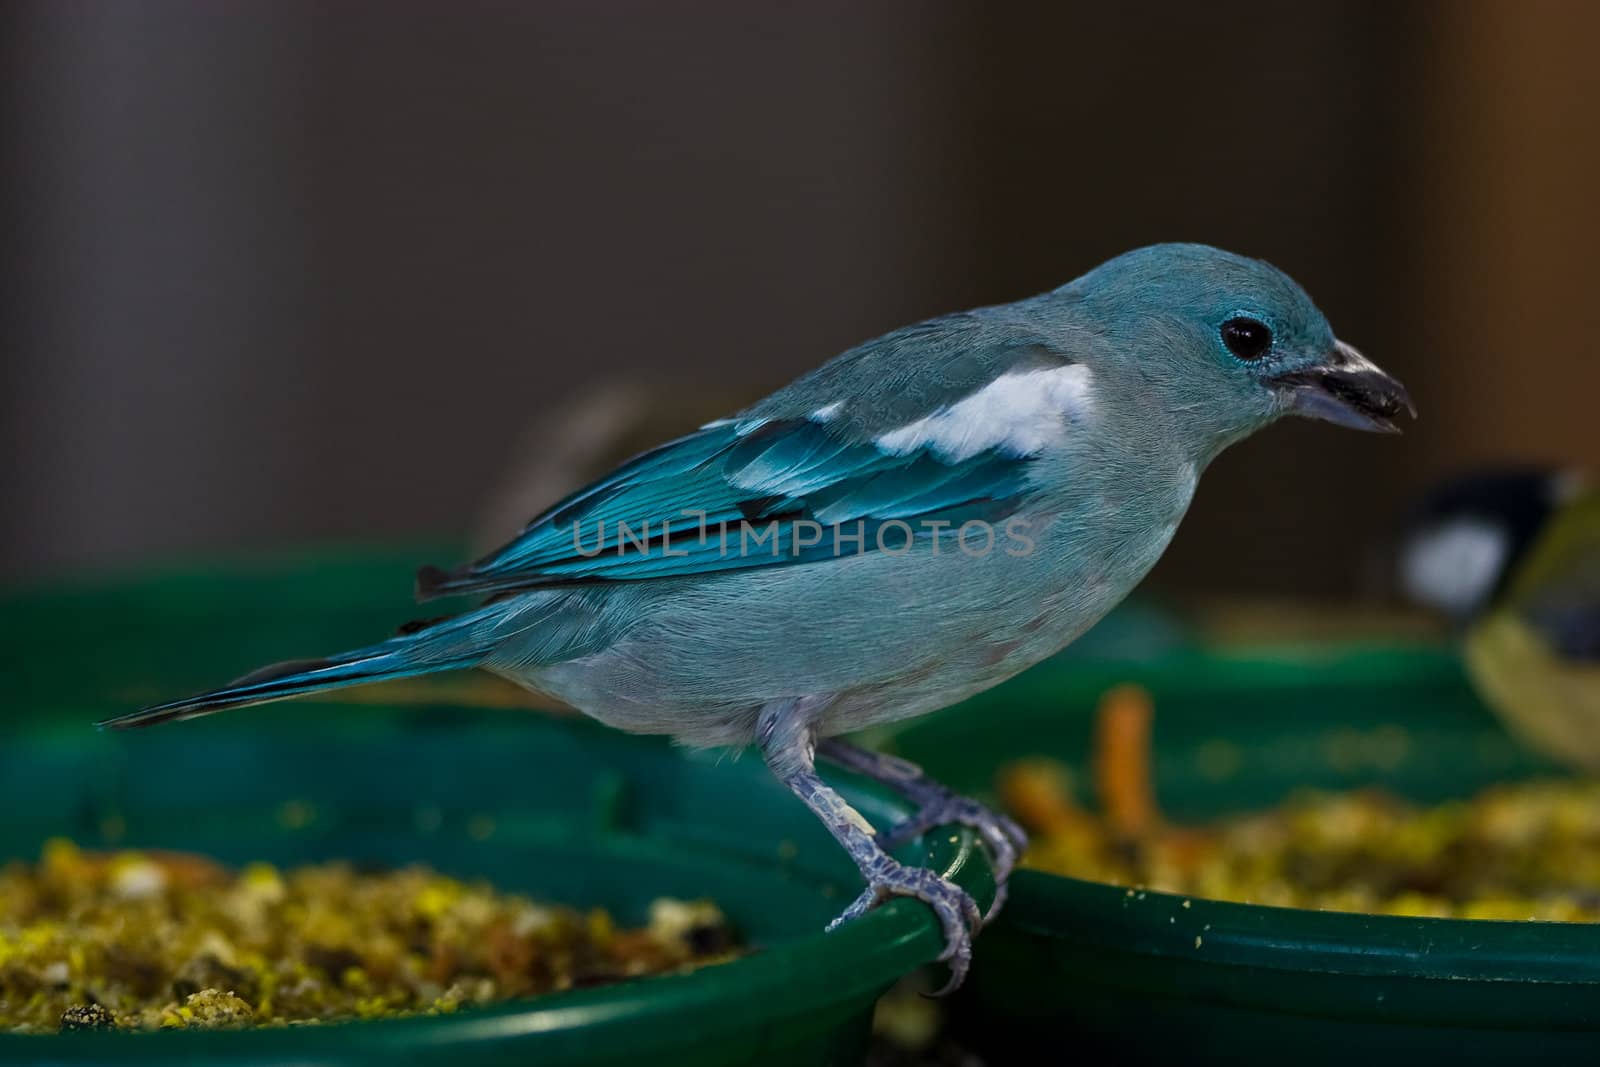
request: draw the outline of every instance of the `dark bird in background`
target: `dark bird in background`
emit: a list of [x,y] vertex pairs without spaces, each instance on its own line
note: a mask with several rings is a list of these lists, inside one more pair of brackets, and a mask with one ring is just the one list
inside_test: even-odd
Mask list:
[[1591,773],[1600,773],[1600,497],[1581,472],[1569,469],[1521,468],[1472,473],[1437,486],[1419,505],[1407,524],[1398,561],[1400,582],[1411,600],[1444,614],[1462,627],[1464,656],[1471,679],[1482,697],[1520,739],[1546,756]]

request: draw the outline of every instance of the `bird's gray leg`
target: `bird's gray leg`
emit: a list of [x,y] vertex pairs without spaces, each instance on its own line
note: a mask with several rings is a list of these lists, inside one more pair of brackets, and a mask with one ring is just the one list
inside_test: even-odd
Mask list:
[[868,888],[828,926],[828,930],[859,916],[892,896],[909,896],[927,903],[939,919],[947,944],[940,960],[949,963],[951,978],[941,993],[951,991],[962,982],[970,965],[972,936],[982,922],[976,902],[964,890],[929,870],[900,864],[882,848],[872,825],[819,777],[815,770],[816,739],[815,718],[826,705],[826,700],[807,699],[780,701],[763,708],[757,723],[757,740],[769,769],[814,813],[855,862]]
[[918,807],[914,815],[877,836],[878,844],[889,851],[940,825],[960,825],[976,830],[991,859],[996,885],[996,896],[984,921],[993,918],[1005,900],[1007,880],[1027,842],[1026,832],[1014,821],[928,777],[917,765],[894,756],[871,751],[833,737],[819,741],[816,754],[832,763],[882,783]]

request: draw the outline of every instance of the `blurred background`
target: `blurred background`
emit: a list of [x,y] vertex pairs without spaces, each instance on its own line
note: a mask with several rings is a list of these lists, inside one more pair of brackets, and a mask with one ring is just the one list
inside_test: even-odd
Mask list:
[[1600,465],[1592,405],[1600,390],[1600,119],[1600,5],[1572,2],[1090,4],[814,3],[786,13],[735,3],[38,3],[7,4],[1,55],[5,330],[0,352],[0,572],[11,577],[299,543],[494,537],[539,510],[571,465],[723,414],[858,341],[920,317],[1053,288],[1113,254],[1150,241],[1196,239],[1272,260],[1306,284],[1341,333],[1409,384],[1423,415],[1399,440],[1289,424],[1236,448],[1215,464],[1154,583],[1171,593],[1277,593],[1341,599],[1370,585],[1372,556],[1405,500],[1432,477],[1484,459],[1549,459]]

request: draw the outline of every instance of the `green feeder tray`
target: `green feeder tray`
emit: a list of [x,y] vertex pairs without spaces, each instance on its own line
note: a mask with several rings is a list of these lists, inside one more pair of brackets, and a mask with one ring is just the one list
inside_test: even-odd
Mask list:
[[[993,1063],[1017,1062],[1022,1052],[1043,1049],[1091,1062],[1272,1064],[1600,1062],[1600,924],[1482,921],[1336,913],[1179,898],[1023,870],[1013,876],[1007,909],[978,942],[974,972],[956,1008],[964,1041]],[[988,793],[998,767],[1033,752],[1084,766],[1097,697],[1116,682],[1146,685],[1155,699],[1153,770],[1165,813],[1181,822],[1271,807],[1298,787],[1345,789],[1377,784],[1422,802],[1469,795],[1492,783],[1554,771],[1519,749],[1475,699],[1454,657],[1438,648],[1344,648],[1320,652],[1294,648],[1236,656],[1187,651],[1150,664],[1048,666],[897,735],[888,746],[960,789]]]
[[[52,835],[95,847],[154,847],[197,851],[234,864],[260,858],[283,865],[338,858],[382,867],[424,862],[445,873],[579,907],[604,906],[625,921],[640,922],[650,901],[663,895],[716,900],[753,953],[690,973],[561,993],[439,1016],[237,1031],[0,1035],[0,1062],[317,1064],[811,1064],[860,1062],[875,1000],[896,979],[939,955],[943,941],[931,911],[912,901],[894,901],[829,935],[822,928],[860,889],[855,869],[819,825],[756,761],[697,756],[573,717],[419,704],[404,707],[304,700],[131,734],[96,732],[90,721],[141,702],[210,686],[260,663],[368,642],[410,616],[409,573],[422,552],[309,555],[14,591],[0,600],[6,705],[0,771],[0,857],[32,857]],[[949,872],[986,904],[994,888],[969,834],[940,831],[902,856]],[[849,792],[868,818],[882,825],[907,812],[886,794],[855,782]]]

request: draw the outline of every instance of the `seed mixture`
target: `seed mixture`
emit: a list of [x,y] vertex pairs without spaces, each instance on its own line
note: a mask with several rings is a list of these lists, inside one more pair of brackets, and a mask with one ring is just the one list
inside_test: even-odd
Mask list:
[[1561,780],[1497,785],[1469,799],[1419,806],[1378,790],[1297,795],[1277,809],[1190,827],[1169,823],[1160,814],[1148,769],[1152,710],[1148,695],[1131,686],[1107,693],[1097,722],[1093,773],[1098,812],[1077,804],[1068,768],[1042,759],[1016,763],[1004,771],[999,785],[1004,803],[1034,835],[1024,865],[1082,879],[1220,900],[1349,912],[1505,920],[1600,921],[1600,782]]
[[607,912],[548,905],[417,867],[382,873],[359,873],[347,864],[331,863],[286,870],[256,863],[236,872],[194,854],[150,852],[94,853],[59,839],[46,845],[37,864],[13,863],[0,870],[0,1032],[49,1032],[91,1029],[211,1028],[328,1022],[415,1013],[440,1014],[508,999],[686,969],[731,958],[735,942],[725,917],[711,902],[658,899],[644,928],[620,928]]

